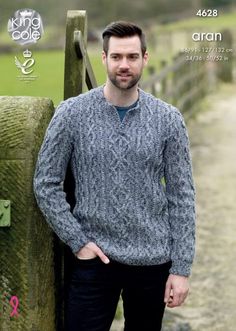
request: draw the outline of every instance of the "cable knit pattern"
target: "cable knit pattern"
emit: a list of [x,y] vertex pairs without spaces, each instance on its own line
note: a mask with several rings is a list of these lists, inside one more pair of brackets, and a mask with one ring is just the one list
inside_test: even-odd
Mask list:
[[[99,87],[84,94],[69,99],[61,103],[56,110],[47,130],[39,155],[34,180],[34,188],[37,201],[47,221],[62,241],[69,245],[75,253],[88,242],[93,241],[102,249],[107,256],[119,262],[131,265],[152,265],[172,261],[171,274],[189,275],[194,254],[195,230],[195,198],[188,136],[182,115],[176,108],[139,89],[139,100],[136,106],[127,112],[122,122],[115,107],[107,102],[103,93],[103,87]],[[75,181],[75,190],[76,204],[72,214],[66,201],[63,184],[68,163],[70,161]]]

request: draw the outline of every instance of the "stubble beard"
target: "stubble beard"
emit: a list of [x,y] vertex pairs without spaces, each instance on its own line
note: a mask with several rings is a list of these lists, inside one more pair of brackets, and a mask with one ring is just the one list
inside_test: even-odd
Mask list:
[[[130,80],[126,82],[121,82],[123,81],[119,80],[119,76],[115,73],[116,74],[113,74],[108,71],[108,77],[112,84],[117,88],[121,90],[128,90],[132,88],[137,85],[137,84],[141,78],[142,74],[142,72],[134,76],[133,75],[129,77],[132,77],[131,80]],[[125,73],[124,71],[123,73]]]

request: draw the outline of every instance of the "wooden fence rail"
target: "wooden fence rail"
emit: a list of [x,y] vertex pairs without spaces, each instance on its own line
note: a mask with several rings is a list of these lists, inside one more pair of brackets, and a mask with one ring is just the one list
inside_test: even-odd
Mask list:
[[176,106],[186,117],[190,117],[195,109],[198,101],[201,98],[207,93],[209,85],[210,79],[212,80],[211,85],[212,87],[214,80],[213,82],[212,75],[206,69],[206,63],[196,62],[187,62],[185,54],[179,54],[174,60],[172,64],[168,65],[164,62],[162,63],[163,69],[158,73],[153,72],[147,80],[141,83],[141,87],[145,90],[150,92],[156,96]]
[[[198,46],[200,52],[197,52],[197,55],[194,59],[194,55],[186,53],[180,53],[173,59],[173,63],[167,65],[166,61],[162,61],[162,67],[159,73],[156,73],[153,67],[150,68],[150,77],[141,83],[141,87],[146,90],[179,108],[186,118],[190,117],[198,107],[198,103],[203,97],[214,89],[219,79],[226,82],[232,82],[233,78],[233,53],[229,53],[227,57],[224,58],[221,53],[215,51],[210,53],[210,55],[200,50],[207,46],[203,44]],[[215,44],[213,48],[232,50],[232,33],[226,29],[222,34],[224,38],[222,43]]]
[[89,89],[96,87],[97,85],[96,79],[87,53],[87,20],[86,11],[71,10],[67,12],[66,33],[65,58],[64,85],[64,99],[77,95],[85,91],[86,87]]

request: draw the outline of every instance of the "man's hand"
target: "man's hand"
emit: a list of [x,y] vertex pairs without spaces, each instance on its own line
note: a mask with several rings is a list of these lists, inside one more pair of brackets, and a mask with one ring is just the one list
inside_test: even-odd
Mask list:
[[170,274],[167,281],[166,285],[164,302],[168,305],[166,306],[172,308],[182,305],[185,300],[188,294],[189,290],[189,284],[188,277]]
[[89,242],[75,254],[77,258],[82,259],[92,259],[97,257],[98,256],[101,260],[103,262],[106,264],[107,264],[110,262],[108,258],[103,252],[95,243],[91,242]]

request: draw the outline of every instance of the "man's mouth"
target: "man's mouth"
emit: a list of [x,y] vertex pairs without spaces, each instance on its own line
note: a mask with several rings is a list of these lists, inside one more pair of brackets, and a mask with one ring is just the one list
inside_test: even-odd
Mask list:
[[132,75],[128,73],[118,73],[117,76],[119,76],[123,78],[124,77],[129,77]]

